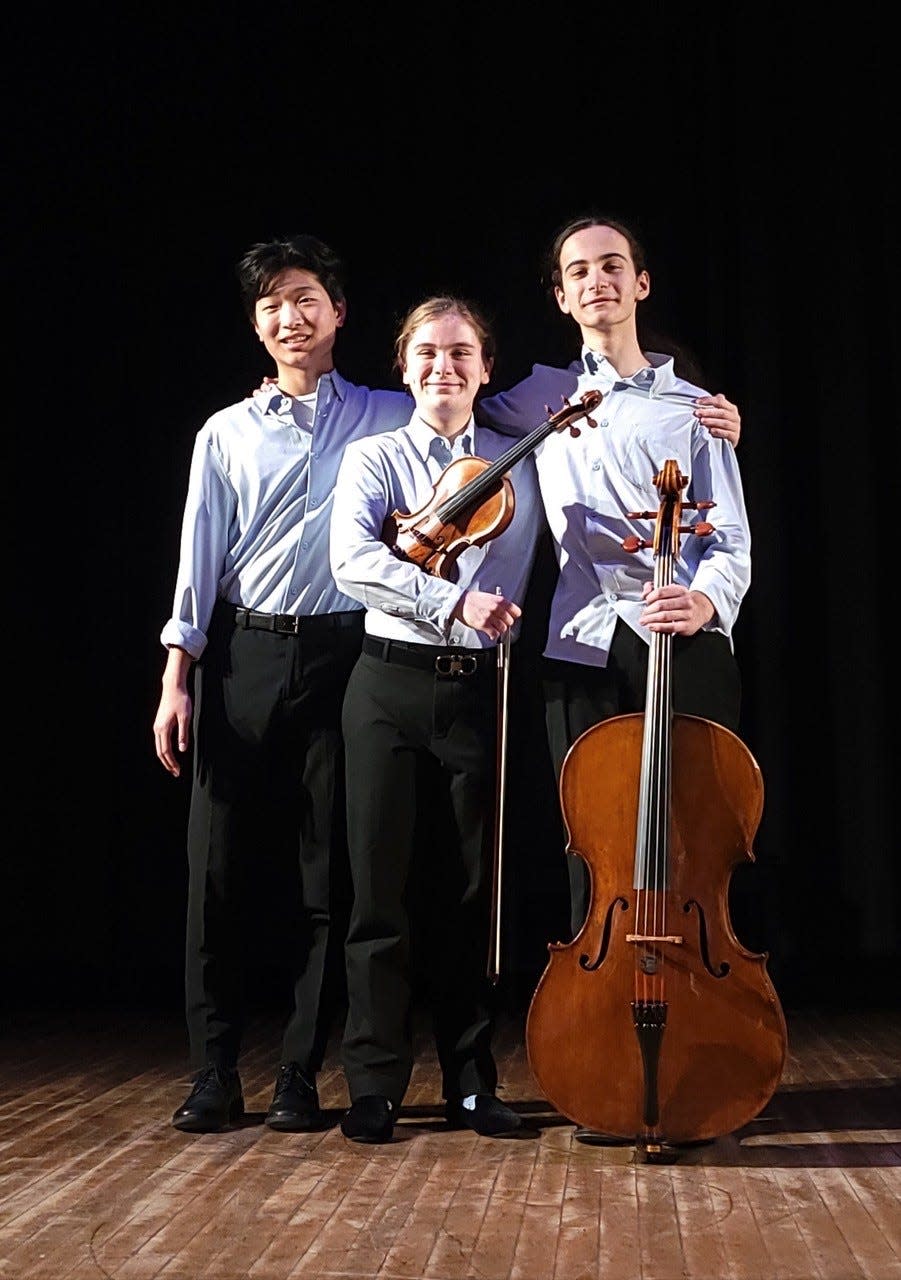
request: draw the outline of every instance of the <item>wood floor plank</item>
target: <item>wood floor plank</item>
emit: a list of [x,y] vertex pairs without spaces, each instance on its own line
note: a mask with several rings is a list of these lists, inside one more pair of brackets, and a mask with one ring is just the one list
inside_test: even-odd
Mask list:
[[722,1277],[729,1280],[729,1272],[726,1245],[719,1224],[731,1212],[732,1202],[727,1192],[718,1182],[719,1168],[704,1168],[701,1176],[694,1167],[673,1170],[674,1203],[686,1273],[695,1276]]
[[822,1197],[823,1176],[820,1169],[795,1169],[784,1175],[783,1182],[788,1208],[805,1240],[815,1267],[814,1280],[859,1280],[867,1275],[848,1248],[839,1224],[833,1219]]
[[901,1155],[895,1167],[875,1169],[870,1168],[845,1170],[846,1175],[853,1184],[855,1192],[878,1228],[884,1236],[892,1257],[901,1259]]
[[805,1280],[816,1275],[816,1265],[803,1234],[789,1209],[781,1184],[781,1170],[755,1168],[744,1170],[744,1182],[749,1211],[753,1214],[768,1256],[768,1273],[775,1280]]
[[[818,1190],[825,1206],[842,1237],[850,1254],[864,1275],[889,1275],[897,1262],[897,1255],[878,1218],[874,1218],[867,1201],[858,1194],[856,1170],[830,1168],[822,1170],[818,1182]],[[901,1199],[896,1198],[894,1214],[895,1219],[901,1218]]]
[[318,1083],[329,1125],[317,1134],[276,1134],[263,1125],[281,1050],[278,1020],[264,1015],[250,1025],[240,1065],[248,1114],[244,1122],[221,1134],[186,1135],[171,1128],[170,1116],[191,1085],[181,1016],[104,1012],[22,1019],[0,1051],[0,1280],[455,1280],[887,1280],[901,1273],[901,1137],[898,1065],[901,1060],[901,1015],[891,1012],[802,1010],[789,1015],[789,1053],[781,1085],[761,1115],[737,1133],[650,1165],[631,1147],[588,1147],[574,1141],[572,1124],[541,1098],[528,1067],[521,1014],[502,1020],[498,1037],[502,1095],[535,1125],[535,1136],[521,1141],[490,1140],[445,1126],[435,1043],[420,1030],[414,1075],[391,1145],[368,1147],[346,1141],[336,1124],[349,1099],[334,1041]]

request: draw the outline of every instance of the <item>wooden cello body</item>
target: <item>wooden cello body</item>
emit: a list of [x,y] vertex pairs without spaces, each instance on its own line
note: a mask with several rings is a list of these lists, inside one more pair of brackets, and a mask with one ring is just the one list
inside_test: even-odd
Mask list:
[[[645,713],[616,716],[589,729],[572,745],[561,771],[560,794],[570,854],[585,859],[591,879],[590,910],[573,942],[549,944],[549,961],[532,998],[525,1028],[530,1067],[547,1100],[576,1124],[630,1141],[652,1155],[664,1146],[711,1139],[736,1130],[759,1114],[779,1085],[786,1053],[786,1028],[781,1006],[766,970],[766,956],[744,949],[732,930],[728,902],[729,881],[736,866],[755,859],[751,848],[764,806],[761,773],[751,753],[734,733],[706,719],[671,713],[671,635],[652,636]],[[664,497],[655,534],[655,586],[670,580],[682,515],[679,488],[686,483],[672,462],[654,479]],[[711,532],[710,525],[695,525],[696,533]]]

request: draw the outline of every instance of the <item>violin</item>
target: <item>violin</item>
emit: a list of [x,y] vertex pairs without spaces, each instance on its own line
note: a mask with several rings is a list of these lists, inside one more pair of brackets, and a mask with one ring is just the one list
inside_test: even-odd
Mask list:
[[590,414],[604,399],[598,390],[588,390],[575,405],[564,399],[564,406],[492,463],[476,456],[456,459],[444,469],[427,503],[414,513],[393,512],[384,522],[381,537],[396,556],[411,561],[430,574],[453,581],[459,555],[470,546],[479,546],[501,534],[512,520],[515,508],[515,494],[507,473],[514,465],[528,456],[552,433],[568,427],[575,438],[580,430],[571,424],[584,416],[592,427],[596,425]]
[[[728,913],[729,882],[736,865],[755,860],[751,845],[762,814],[763,786],[758,764],[736,734],[709,720],[672,712],[672,634],[651,635],[645,712],[612,717],[583,733],[570,748],[561,770],[560,797],[568,835],[567,854],[584,858],[591,878],[591,902],[585,923],[572,943],[549,943],[549,960],[528,1008],[525,1039],[531,1071],[547,1099],[574,1123],[630,1141],[649,1160],[659,1158],[667,1145],[709,1140],[735,1130],[758,1115],[779,1084],[786,1054],[786,1025],[779,1000],[766,971],[767,955],[750,952],[736,939]],[[683,527],[683,508],[709,508],[713,502],[683,503],[680,491],[688,482],[671,459],[654,478],[661,500],[652,542],[634,536],[622,545],[628,550],[654,546],[654,587],[671,584],[681,534],[708,536],[714,528],[704,520]]]

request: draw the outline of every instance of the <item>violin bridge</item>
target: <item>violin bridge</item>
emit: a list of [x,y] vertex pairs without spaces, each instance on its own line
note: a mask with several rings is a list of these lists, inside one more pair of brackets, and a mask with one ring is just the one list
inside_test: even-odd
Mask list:
[[626,942],[641,944],[650,943],[669,943],[678,945],[682,945],[684,941],[684,935],[650,935],[626,934]]

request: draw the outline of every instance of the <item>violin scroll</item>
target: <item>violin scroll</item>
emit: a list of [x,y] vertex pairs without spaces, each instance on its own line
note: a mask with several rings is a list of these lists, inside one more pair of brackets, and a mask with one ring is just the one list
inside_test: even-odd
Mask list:
[[598,424],[590,415],[593,410],[599,406],[603,399],[603,394],[595,389],[584,392],[578,404],[573,405],[567,397],[563,397],[563,407],[554,414],[551,413],[550,406],[546,405],[545,409],[548,415],[547,425],[550,429],[558,431],[568,426],[572,438],[578,438],[582,429],[571,425],[576,419],[584,416],[590,427],[594,427]]

